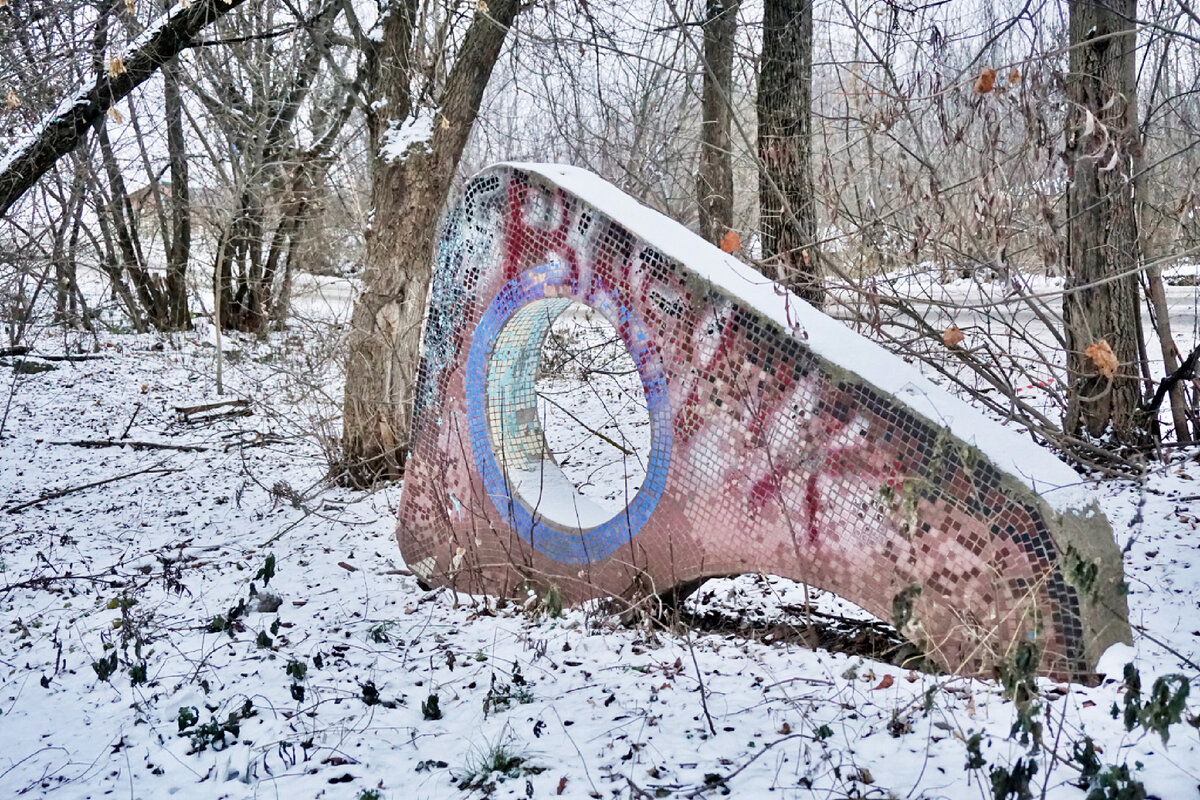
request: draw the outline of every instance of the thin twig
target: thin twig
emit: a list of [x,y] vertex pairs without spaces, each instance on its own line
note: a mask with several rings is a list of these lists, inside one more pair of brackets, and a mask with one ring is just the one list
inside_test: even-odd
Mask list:
[[582,426],[590,433],[601,439],[628,456],[633,456],[637,454],[633,450],[629,450],[601,432],[593,429],[582,420],[565,407],[555,401],[545,394],[539,393],[538,397],[562,411]]
[[707,692],[694,650],[691,634],[689,633],[685,640],[696,672],[697,679],[699,686],[702,707],[711,735],[716,736],[715,726],[708,708],[707,701]]
[[129,421],[120,438],[122,440],[126,438],[135,421],[138,414],[142,406],[141,402],[137,402],[133,413]]

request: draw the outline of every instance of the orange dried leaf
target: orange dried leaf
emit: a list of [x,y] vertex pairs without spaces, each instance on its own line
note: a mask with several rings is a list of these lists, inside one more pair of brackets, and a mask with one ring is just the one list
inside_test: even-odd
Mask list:
[[956,348],[964,341],[965,336],[959,328],[954,324],[945,329],[942,335],[942,339],[945,345],[950,348]]
[[121,57],[117,56],[110,59],[107,65],[107,72],[110,77],[115,77],[126,72],[126,68]]
[[892,686],[894,682],[894,677],[890,674],[886,674],[879,683],[874,688],[875,690],[886,689]]
[[721,239],[720,246],[723,251],[731,254],[740,249],[740,236],[734,230],[728,230]]
[[995,70],[989,67],[984,67],[974,84],[974,92],[977,94],[985,94],[993,91],[995,82],[996,74]]
[[1098,342],[1087,347],[1085,353],[1099,372],[1107,378],[1113,377],[1120,363],[1105,338]]
[[1021,80],[1022,76],[1020,71],[1015,67],[1011,69],[1011,70],[1008,76],[1008,82],[1013,85],[1018,84]]
[[562,795],[567,785],[568,781],[567,776],[562,776],[559,781],[557,786],[556,795]]

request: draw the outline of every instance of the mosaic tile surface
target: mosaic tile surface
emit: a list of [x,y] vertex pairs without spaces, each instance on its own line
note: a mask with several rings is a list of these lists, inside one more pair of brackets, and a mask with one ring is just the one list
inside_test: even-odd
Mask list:
[[[708,577],[765,571],[839,593],[894,625],[936,661],[951,670],[985,675],[1023,639],[1037,642],[1044,674],[1086,678],[1109,643],[1129,640],[1120,556],[1107,521],[1093,506],[1056,507],[1029,488],[1030,478],[983,455],[959,422],[953,431],[927,409],[956,408],[956,401],[922,382],[920,405],[864,378],[865,362],[912,369],[773,286],[722,273],[724,254],[587,173],[549,165],[499,165],[476,176],[449,217],[440,240],[398,530],[403,557],[420,578],[462,591],[520,596],[555,585],[568,603],[606,595],[634,600]],[[647,402],[652,442],[641,489],[616,516],[594,513],[545,452],[534,387],[543,342],[554,318],[574,301],[592,307],[611,323],[633,356]]]

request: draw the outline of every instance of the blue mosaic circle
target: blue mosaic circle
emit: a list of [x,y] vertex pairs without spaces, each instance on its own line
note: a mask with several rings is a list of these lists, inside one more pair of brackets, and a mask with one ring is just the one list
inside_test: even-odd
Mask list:
[[[652,514],[665,488],[672,443],[672,430],[669,402],[660,353],[641,320],[617,288],[593,283],[584,295],[557,262],[552,262],[529,270],[504,286],[484,312],[474,332],[466,367],[466,404],[469,435],[475,463],[489,498],[521,537],[543,555],[561,563],[580,564],[603,560],[631,541]],[[532,303],[556,299],[583,302],[603,314],[621,335],[638,369],[650,418],[652,444],[643,486],[626,508],[596,527],[581,528],[555,523],[536,513],[513,487],[496,457],[488,419],[489,378],[495,349],[505,326]],[[533,329],[527,352],[540,353],[541,342],[550,321]],[[538,359],[534,355],[532,369],[536,373]]]

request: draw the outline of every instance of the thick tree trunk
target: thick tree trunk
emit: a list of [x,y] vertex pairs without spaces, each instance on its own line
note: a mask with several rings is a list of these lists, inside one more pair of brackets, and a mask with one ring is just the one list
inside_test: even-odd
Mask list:
[[[1135,445],[1146,443],[1147,429],[1138,414],[1141,398],[1138,369],[1141,332],[1136,269],[1141,265],[1131,172],[1139,142],[1136,123],[1135,30],[1136,0],[1073,0],[1070,4],[1070,69],[1067,94],[1071,104],[1066,147],[1069,167],[1067,245],[1067,275],[1063,309],[1067,343],[1068,404],[1064,426],[1068,433],[1084,432],[1098,438],[1110,430],[1115,443]],[[1102,341],[1106,342],[1116,360],[1115,372],[1104,364]]]
[[758,118],[759,204],[763,262],[767,275],[819,307],[824,298],[817,248],[816,207],[813,188],[811,142],[812,0],[765,0],[762,49],[757,100]]
[[740,0],[707,0],[703,42],[703,76],[700,160],[697,182],[700,235],[717,245],[733,225],[733,180],[730,126],[732,117],[732,64]]
[[31,136],[18,142],[0,161],[0,216],[5,215],[17,200],[61,157],[75,148],[88,130],[117,102],[146,80],[166,62],[191,45],[201,30],[227,12],[241,5],[246,0],[195,0],[188,7],[176,6],[173,13],[164,15],[146,40],[139,39],[140,46],[124,54],[121,60],[122,70],[113,74],[100,72],[46,117]]
[[364,288],[353,312],[348,340],[343,440],[344,478],[360,486],[401,475],[406,456],[419,357],[420,334],[432,272],[433,250],[440,214],[498,54],[518,9],[518,0],[498,0],[476,14],[448,76],[430,142],[414,144],[393,159],[380,156],[380,145],[390,120],[400,124],[411,115],[413,99],[408,93],[414,4],[407,1],[386,20],[371,81],[372,94],[383,104],[369,122],[374,159],[372,181],[373,221],[367,233]]

